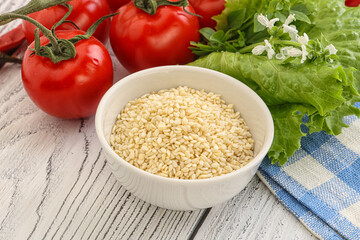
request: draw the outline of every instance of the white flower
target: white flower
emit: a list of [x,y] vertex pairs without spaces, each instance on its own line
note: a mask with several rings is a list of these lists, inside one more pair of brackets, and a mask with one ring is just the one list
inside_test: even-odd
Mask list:
[[299,49],[292,47],[286,47],[282,49],[284,50],[282,51],[285,51],[287,56],[292,57],[298,57],[302,55],[302,51]]
[[280,53],[276,54],[276,58],[280,60],[283,60],[289,57],[302,57],[301,62],[302,63],[304,63],[306,60],[308,53],[305,45],[302,45],[301,50],[297,48],[288,46],[280,49]]
[[280,53],[276,54],[275,58],[276,56],[276,59],[281,60],[285,60],[287,58],[283,53]]
[[295,25],[290,25],[290,26],[283,24],[283,32],[285,33],[289,33],[289,35],[292,41],[297,41],[298,34],[298,30],[297,30]]
[[283,60],[289,57],[297,57],[302,56],[302,51],[300,49],[288,46],[289,47],[284,47],[280,49],[280,54],[279,52],[276,56],[277,59],[282,60]]
[[329,44],[331,45],[328,45],[325,49],[329,50],[330,54],[336,54],[338,50],[335,48],[333,44]]
[[[336,54],[338,50],[337,50],[333,44],[329,44],[331,45],[328,45],[325,49],[329,50],[329,53],[332,54]],[[333,59],[330,59],[330,63],[334,62],[333,61]]]
[[269,40],[264,40],[265,44],[266,45],[259,45],[255,47],[252,49],[252,53],[255,55],[261,55],[265,50],[267,53],[267,55],[269,59],[272,59],[275,54],[275,52],[272,47],[272,45],[267,41]]
[[297,41],[298,34],[298,30],[297,30],[295,25],[288,25],[292,22],[296,20],[295,18],[295,14],[290,14],[286,20],[285,21],[283,25],[283,32],[285,33],[289,33],[289,35],[292,41]]
[[267,48],[263,45],[259,45],[255,47],[252,49],[252,54],[257,55],[261,55],[266,49]]
[[285,47],[280,49],[280,53],[276,54],[276,58],[280,60],[283,60],[287,58],[288,56],[287,51],[289,47]]
[[278,19],[280,18],[276,18],[269,20],[268,20],[267,16],[262,15],[264,14],[259,14],[257,17],[258,22],[262,25],[270,29],[272,29],[273,28],[275,23],[280,20]]
[[307,45],[309,41],[309,38],[307,34],[305,33],[304,32],[303,36],[298,36],[297,39],[298,42],[304,45]]
[[304,63],[306,61],[308,53],[306,49],[306,46],[304,45],[300,46],[302,47],[302,56],[301,63]]
[[286,55],[288,55],[288,53],[287,53],[290,48],[293,48],[288,46],[286,47],[284,47],[280,49],[280,53]]
[[284,24],[288,26],[291,22],[296,21],[295,14],[290,14],[287,19],[286,19]]
[[276,58],[280,60],[284,60],[284,59],[288,58],[288,56],[287,51],[289,47],[285,47],[280,49],[280,54],[279,52],[276,56]]

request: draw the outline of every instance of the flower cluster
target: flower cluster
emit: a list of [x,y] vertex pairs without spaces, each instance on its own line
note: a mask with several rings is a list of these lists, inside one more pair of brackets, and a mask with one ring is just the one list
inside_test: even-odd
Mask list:
[[[265,45],[259,45],[255,46],[252,50],[252,54],[257,55],[262,55],[265,51],[269,59],[273,59],[274,57],[279,60],[284,60],[290,57],[301,57],[301,63],[304,63],[307,59],[309,54],[308,50],[309,36],[305,33],[301,36],[299,35],[295,25],[291,25],[292,21],[296,21],[295,14],[290,14],[285,21],[281,26],[283,33],[287,33],[290,37],[291,41],[288,41],[287,44],[283,42],[282,45],[289,45],[284,47],[279,48],[277,54],[271,43],[272,36],[269,40],[265,39],[264,41]],[[258,22],[267,28],[271,35],[271,30],[275,27],[275,23],[279,21],[279,18],[274,18],[270,20],[265,16],[263,14],[259,14],[257,17]],[[338,53],[337,52],[336,48],[331,44],[327,46],[326,45],[325,50],[328,50],[330,55]],[[330,63],[334,60],[330,59]]]

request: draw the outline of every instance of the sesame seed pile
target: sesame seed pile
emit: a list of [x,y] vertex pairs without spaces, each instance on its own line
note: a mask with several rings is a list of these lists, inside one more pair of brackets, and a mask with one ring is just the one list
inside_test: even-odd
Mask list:
[[253,159],[254,142],[245,121],[240,117],[240,113],[234,111],[233,104],[226,104],[220,95],[181,86],[167,90],[161,90],[156,93],[147,94],[128,103],[118,116],[111,135],[110,144],[114,151],[122,158],[134,166],[151,173],[165,177],[179,179],[202,179],[214,177],[229,173],[240,168]]

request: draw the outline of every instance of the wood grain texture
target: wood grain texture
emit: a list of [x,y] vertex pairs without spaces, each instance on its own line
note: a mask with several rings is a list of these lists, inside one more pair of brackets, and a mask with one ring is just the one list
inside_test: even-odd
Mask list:
[[[20,7],[26,4],[29,0],[20,1],[10,0],[2,0],[0,3],[0,14],[3,13],[11,11]],[[9,31],[21,23],[22,20],[15,20],[10,23],[11,24],[5,24],[7,25],[0,26],[0,35],[5,32]]]
[[[31,102],[22,86],[20,65],[6,64],[0,71],[0,200],[0,239],[153,239],[175,237],[187,239],[203,211],[185,212],[171,211],[155,207],[134,197],[117,182],[106,165],[106,161],[96,137],[94,125],[94,117],[81,120],[62,120],[51,117],[41,111]],[[5,1],[0,7],[0,12],[9,11],[25,3],[17,1]],[[118,63],[114,65],[115,71],[114,82],[128,74]],[[16,21],[1,28],[0,33],[6,33],[20,22]],[[24,46],[17,52],[21,55],[26,47]],[[113,60],[115,64],[116,60],[112,53]]]
[[134,197],[117,182],[106,165],[105,159],[95,133],[93,117],[82,120],[60,120],[49,116],[37,109],[28,98],[21,83],[19,66],[8,64],[0,71],[0,109],[2,113],[0,117],[0,200],[2,204],[0,208],[0,219],[1,223],[0,234],[0,239],[144,239],[176,236],[182,239],[186,239],[203,211],[185,212],[170,211],[152,206]]
[[275,198],[257,176],[256,176],[241,193],[226,203],[213,207],[196,235],[195,240],[230,239],[246,239],[267,240],[269,239],[304,240],[316,239],[316,237],[312,236],[308,230]]
[[[188,212],[165,210],[148,204],[134,197],[119,184],[111,173],[102,150],[96,136],[93,117],[81,120],[61,120],[45,114],[32,103],[22,86],[21,77],[21,66],[14,64],[6,64],[0,71],[0,240],[31,239],[182,239],[194,238],[199,239],[314,239],[311,235],[296,218],[287,211],[261,182],[256,178],[238,195],[229,201],[213,208],[209,211],[203,210]],[[0,13],[12,10],[25,2],[6,0],[0,3]],[[114,82],[128,74],[112,54],[115,70]],[[18,23],[14,22],[0,29],[0,34],[6,32]],[[24,44],[17,53],[21,55],[26,47]],[[111,48],[107,46],[111,53]]]

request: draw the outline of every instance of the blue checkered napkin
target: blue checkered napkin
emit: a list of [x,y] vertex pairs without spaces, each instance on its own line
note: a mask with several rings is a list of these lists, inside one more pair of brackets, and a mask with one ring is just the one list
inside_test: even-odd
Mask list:
[[[311,231],[320,238],[327,239],[360,239],[360,119],[354,116],[344,118],[344,122],[351,126],[343,129],[343,133],[337,136],[330,136],[323,132],[313,134],[303,138],[301,143],[302,147],[281,167],[271,164],[269,159],[265,159],[259,168],[258,175],[269,188],[284,205]],[[358,108],[360,104],[356,104]]]

